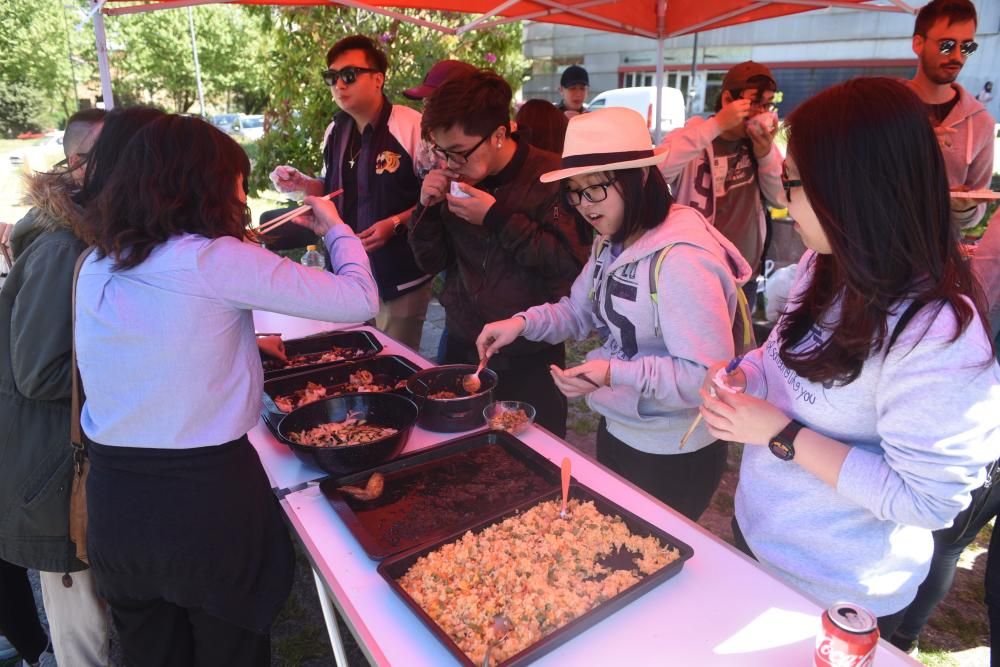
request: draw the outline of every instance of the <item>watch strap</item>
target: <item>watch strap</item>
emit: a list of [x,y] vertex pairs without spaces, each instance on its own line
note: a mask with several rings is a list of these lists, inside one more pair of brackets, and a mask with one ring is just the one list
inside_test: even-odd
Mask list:
[[789,461],[793,459],[795,455],[794,441],[799,432],[805,427],[804,424],[793,419],[777,434],[773,436],[768,444],[770,451],[778,458],[785,461]]

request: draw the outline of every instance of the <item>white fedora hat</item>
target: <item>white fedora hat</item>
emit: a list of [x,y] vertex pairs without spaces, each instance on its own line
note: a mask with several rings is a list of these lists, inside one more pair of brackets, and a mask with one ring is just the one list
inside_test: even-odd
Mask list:
[[650,166],[663,162],[667,156],[667,147],[653,148],[648,129],[642,116],[633,109],[614,107],[589,112],[572,117],[569,121],[565,138],[561,169],[541,174],[540,180],[546,183],[582,174]]

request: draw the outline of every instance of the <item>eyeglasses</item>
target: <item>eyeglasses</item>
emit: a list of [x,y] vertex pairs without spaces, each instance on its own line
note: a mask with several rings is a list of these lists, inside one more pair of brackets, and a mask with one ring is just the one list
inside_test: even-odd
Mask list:
[[791,202],[791,188],[803,187],[802,181],[798,179],[792,179],[788,177],[787,165],[783,164],[782,169],[781,180],[786,196],[786,201]]
[[952,53],[957,45],[963,57],[968,57],[978,49],[978,43],[972,40],[968,40],[959,42],[953,39],[943,39],[938,41],[938,45],[939,53],[943,55],[948,55]]
[[751,101],[750,109],[758,109],[762,112],[769,113],[777,110],[777,105],[771,102],[764,103],[757,101]]
[[367,73],[377,73],[379,70],[364,67],[348,66],[340,70],[330,69],[326,70],[322,74],[323,79],[328,86],[335,86],[339,78],[344,80],[345,85],[352,85],[357,79],[358,74]]
[[592,203],[604,201],[607,197],[609,187],[617,181],[614,178],[605,183],[592,185],[580,190],[576,190],[564,189],[564,196],[568,205],[573,206],[581,205],[583,198]]
[[746,98],[748,97],[741,98],[750,101],[750,108],[759,110],[761,112],[772,112],[777,109],[777,105],[770,101],[764,103],[763,98],[764,90],[752,97]]
[[468,158],[485,142],[492,136],[489,134],[485,136],[470,149],[463,152],[455,152],[444,149],[434,143],[433,147],[433,151],[443,159],[451,162],[457,166],[463,166],[468,162]]

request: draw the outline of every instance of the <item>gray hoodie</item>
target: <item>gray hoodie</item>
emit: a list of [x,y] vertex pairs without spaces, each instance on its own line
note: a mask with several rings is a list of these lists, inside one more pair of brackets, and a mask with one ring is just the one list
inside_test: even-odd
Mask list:
[[[970,492],[984,483],[986,465],[1000,456],[1000,369],[991,357],[989,337],[978,317],[952,342],[957,320],[951,308],[928,305],[919,310],[889,350],[878,350],[865,362],[858,378],[845,386],[813,382],[801,377],[780,360],[780,322],[764,345],[743,358],[748,392],[767,401],[812,430],[851,446],[834,489],[793,461],[780,461],[758,442],[744,448],[736,501],[736,518],[752,552],[766,568],[826,606],[840,599],[859,603],[879,616],[895,613],[911,602],[927,573],[934,549],[931,531],[950,525],[957,514],[970,503]],[[801,294],[812,278],[813,251],[804,254],[790,298]],[[801,351],[821,343],[829,333],[818,325],[795,350]],[[909,303],[903,303],[887,321],[890,332]]]
[[[708,364],[734,355],[733,327],[739,286],[748,281],[752,270],[736,248],[692,208],[675,204],[662,224],[647,232],[612,261],[610,246],[599,237],[585,267],[573,284],[570,295],[555,303],[537,305],[520,314],[526,319],[524,338],[555,343],[571,338],[581,340],[595,330],[606,336],[602,346],[588,353],[588,359],[611,359],[612,383],[587,395],[588,405],[607,419],[609,433],[638,450],[658,454],[678,454],[679,440],[698,413],[700,389]],[[703,425],[695,431],[683,452],[694,451],[714,441]],[[662,249],[670,245],[657,277],[657,303],[652,301],[650,285],[651,263],[657,260]]]
[[[940,126],[956,130],[950,137],[951,146],[941,146],[951,189],[962,188],[969,190],[986,189],[990,187],[994,164],[995,121],[980,102],[960,85],[954,82],[952,86],[957,92],[960,98]],[[952,212],[952,220],[962,228],[978,223],[984,214],[986,207],[985,203],[965,213]],[[912,86],[913,81],[906,81]]]

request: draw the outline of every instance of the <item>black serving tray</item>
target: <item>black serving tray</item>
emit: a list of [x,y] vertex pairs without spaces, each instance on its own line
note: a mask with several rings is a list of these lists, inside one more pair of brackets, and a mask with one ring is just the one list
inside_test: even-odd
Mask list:
[[[442,539],[455,531],[467,528],[503,508],[508,508],[559,488],[561,476],[560,469],[512,435],[504,432],[482,431],[404,456],[356,474],[322,481],[321,488],[334,509],[370,557],[376,560]],[[371,501],[362,501],[337,491],[338,487],[349,485],[364,487],[373,472],[380,472],[385,477],[385,490],[379,498]]]
[[[342,362],[332,366],[326,366],[266,380],[263,387],[264,397],[264,408],[276,425],[286,413],[280,410],[273,401],[275,397],[290,394],[306,386],[307,382],[313,382],[329,388],[347,383],[350,375],[361,370],[367,370],[374,375],[376,381],[385,384],[394,385],[418,372],[419,368],[405,357],[391,355],[368,358],[358,361]],[[407,388],[404,386],[391,392],[410,397]],[[327,396],[334,396],[350,392],[340,392]]]
[[[678,573],[693,555],[693,548],[586,487],[574,482],[570,488],[570,498],[583,501],[592,500],[599,511],[605,514],[620,516],[633,534],[644,537],[651,535],[680,552],[680,557],[663,568],[643,578],[636,584],[604,602],[497,665],[496,667],[518,667],[536,660],[635,600]],[[469,530],[476,533],[545,501],[561,499],[561,491],[557,490],[504,511],[465,529],[457,530],[450,535],[432,544],[421,545],[411,550],[383,560],[376,569],[379,573],[444,646],[453,653],[460,663],[469,667],[477,667],[450,637],[397,582],[419,558],[447,544],[458,540]],[[615,568],[615,564],[607,563],[607,567]]]
[[335,347],[357,348],[360,352],[358,356],[340,361],[311,363],[292,367],[284,367],[280,360],[262,356],[265,380],[301,373],[305,371],[347,363],[375,356],[384,348],[374,335],[366,331],[343,331],[322,333],[302,338],[288,340],[284,342],[286,357],[323,353]]

